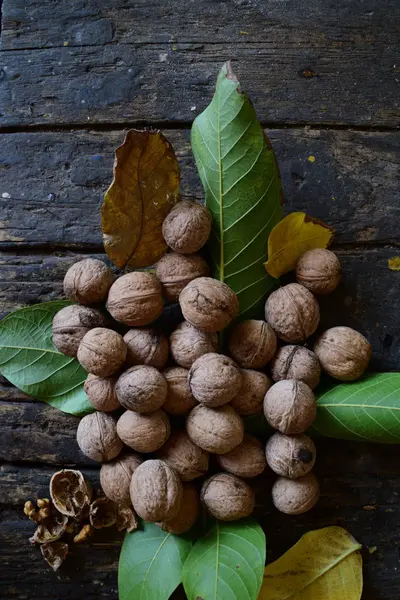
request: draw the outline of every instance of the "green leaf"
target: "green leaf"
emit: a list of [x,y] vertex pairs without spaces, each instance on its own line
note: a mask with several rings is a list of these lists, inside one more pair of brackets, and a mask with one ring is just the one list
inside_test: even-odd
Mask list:
[[317,395],[317,415],[310,432],[333,438],[383,443],[400,443],[400,373],[373,373],[356,382],[337,384],[331,383]]
[[143,529],[126,534],[120,555],[118,577],[119,600],[167,600],[181,581],[182,566],[191,548],[191,542],[183,536],[178,536],[167,533],[154,524],[143,522]]
[[255,521],[247,520],[233,523],[217,522],[207,534],[199,540],[192,549],[184,565],[182,576],[183,584],[188,600],[195,600],[199,598],[205,600],[256,600],[263,579],[266,551],[265,536],[261,528]]
[[194,120],[191,137],[192,147],[198,171],[205,191],[206,203],[213,217],[213,228],[209,242],[209,250],[213,265],[213,276],[229,285],[239,297],[241,318],[261,317],[265,298],[278,282],[265,271],[263,264],[267,259],[267,244],[269,233],[282,217],[282,192],[279,172],[274,153],[263,131],[249,98],[241,91],[239,82],[231,70],[230,63],[225,63],[218,77],[215,94],[209,106]]
[[76,359],[63,355],[52,344],[52,321],[55,314],[64,307],[72,303],[65,301],[57,301],[35,305],[18,310],[4,318],[0,323],[0,373],[22,391],[67,413],[79,415],[95,411],[89,403],[83,390],[83,383],[88,375]]

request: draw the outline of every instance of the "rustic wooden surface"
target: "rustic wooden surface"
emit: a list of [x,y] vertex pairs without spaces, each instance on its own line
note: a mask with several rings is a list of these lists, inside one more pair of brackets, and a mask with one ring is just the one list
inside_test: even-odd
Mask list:
[[[208,104],[220,64],[231,57],[245,89],[249,92],[278,156],[286,199],[286,211],[303,210],[330,223],[337,231],[335,244],[345,272],[340,288],[322,303],[324,325],[347,324],[363,331],[374,345],[373,369],[400,370],[400,273],[388,269],[388,258],[400,254],[399,135],[399,1],[343,0],[329,3],[318,0],[197,0],[188,2],[151,0],[0,0],[2,18],[0,75],[0,316],[25,305],[58,298],[65,269],[80,256],[102,255],[98,209],[110,180],[114,148],[122,142],[126,128],[144,125],[161,127],[174,146],[182,167],[184,197],[203,198],[191,155],[189,140],[191,120]],[[99,468],[80,453],[74,439],[78,420],[32,400],[0,378],[0,544],[0,597],[9,600],[117,598],[117,568],[121,534],[99,533],[89,547],[75,548],[65,567],[56,575],[45,565],[38,550],[28,544],[33,524],[21,515],[24,500],[46,494],[49,477],[60,465],[78,465],[97,484]],[[309,529],[332,524],[344,525],[364,546],[364,600],[400,600],[400,561],[398,448],[320,439],[317,470],[322,482],[322,498],[317,508],[306,516],[291,518],[273,511],[267,490],[259,494],[257,511],[268,538],[268,559],[275,559]]]

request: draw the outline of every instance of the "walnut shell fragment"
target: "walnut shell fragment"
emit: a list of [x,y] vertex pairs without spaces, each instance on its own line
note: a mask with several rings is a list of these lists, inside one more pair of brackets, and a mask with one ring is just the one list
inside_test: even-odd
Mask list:
[[91,526],[96,529],[100,529],[109,527],[113,526],[116,522],[117,518],[117,507],[116,503],[105,497],[101,497],[94,500],[90,506],[89,517]]
[[138,522],[136,518],[135,514],[133,510],[130,506],[124,505],[117,505],[117,513],[116,526],[119,531],[125,531],[130,532],[134,531],[138,529]]
[[295,283],[291,283],[271,293],[266,302],[265,309],[265,316],[266,320],[273,329],[278,337],[287,342],[292,343],[303,342],[315,332],[318,326],[320,317],[319,305],[310,291],[299,284]]
[[68,517],[53,509],[50,515],[39,523],[34,535],[30,539],[31,543],[35,543],[42,544],[57,541],[66,532],[68,521]]
[[210,513],[216,518],[223,521],[234,521],[249,516],[253,511],[255,503],[254,493],[250,486],[240,478],[228,473],[219,473],[206,480],[201,489],[201,499]]
[[108,296],[107,305],[107,309],[115,320],[133,327],[141,327],[150,324],[162,314],[164,303],[162,296],[162,291],[161,284],[153,274],[142,271],[128,273],[117,279],[111,287]]
[[83,475],[80,471],[68,469],[65,469],[53,474],[50,481],[50,495],[55,508],[62,514],[70,517],[77,518],[87,515],[92,497],[92,489],[89,483],[85,479]]
[[159,522],[157,523],[163,530],[176,535],[180,535],[189,531],[193,526],[197,520],[200,510],[200,504],[199,495],[194,485],[190,483],[185,483],[182,485],[183,491],[181,506],[177,516],[167,521]]
[[195,361],[201,356],[207,353],[219,351],[218,337],[216,333],[208,333],[197,328],[186,321],[184,321],[174,330],[170,337],[170,347],[172,356],[175,362],[180,366],[189,369]]
[[41,552],[45,560],[54,571],[57,571],[61,566],[67,556],[69,548],[67,543],[61,542],[56,541],[56,542],[45,543],[41,545]]
[[228,344],[228,353],[237,363],[241,367],[247,369],[260,369],[266,366],[275,354],[277,346],[277,339],[274,331],[265,321],[259,320],[247,320],[240,323],[234,327],[229,337]]
[[169,439],[158,452],[158,457],[174,469],[182,481],[189,481],[207,474],[209,463],[209,454],[193,443],[190,439],[185,431],[177,430],[172,433]]
[[182,291],[179,297],[179,300],[184,318],[192,325],[197,328],[207,332],[217,332],[227,327],[232,320],[236,317],[239,311],[239,302],[237,297],[231,288],[224,283],[209,277],[200,277],[189,283]]
[[221,406],[228,403],[237,395],[242,383],[242,377],[240,369],[233,360],[222,354],[210,353],[202,356],[194,362],[189,372],[188,380],[191,391],[196,400],[206,406],[215,407]]
[[130,484],[133,473],[136,469],[143,461],[142,457],[138,453],[126,451],[122,453],[115,459],[102,465],[100,472],[100,483],[105,495],[111,500],[118,504],[130,504]]
[[155,267],[156,275],[162,285],[164,296],[171,302],[177,302],[180,293],[188,283],[199,277],[209,276],[209,268],[206,262],[202,256],[194,254],[186,256],[186,255],[171,252],[163,256]]
[[151,366],[161,370],[168,361],[169,346],[168,341],[164,334],[156,329],[148,328],[135,328],[129,330],[124,336],[124,341],[127,347],[127,366],[146,365]]
[[93,258],[88,258],[75,263],[68,270],[64,279],[64,293],[67,298],[83,305],[88,305],[100,303],[105,299],[111,286],[114,281],[114,277],[110,268],[106,266],[104,262]]
[[212,218],[207,208],[196,202],[182,201],[175,205],[164,220],[162,228],[163,237],[168,246],[176,252],[183,254],[191,254],[201,249],[207,241],[211,231]]

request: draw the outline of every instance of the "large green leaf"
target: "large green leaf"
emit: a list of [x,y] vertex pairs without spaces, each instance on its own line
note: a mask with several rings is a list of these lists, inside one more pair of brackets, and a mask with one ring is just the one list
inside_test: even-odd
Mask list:
[[261,528],[255,521],[247,520],[233,523],[217,522],[205,536],[199,539],[189,554],[183,568],[182,579],[184,587],[188,600],[195,600],[199,598],[203,600],[256,600],[263,579],[266,551],[265,536]]
[[143,523],[143,528],[132,533],[126,534],[120,555],[118,577],[119,600],[167,600],[181,581],[182,565],[191,548],[191,542],[186,538],[182,536],[171,535],[152,523]]
[[94,410],[88,401],[83,389],[83,383],[88,375],[76,359],[64,355],[57,351],[52,342],[52,321],[55,314],[70,303],[66,301],[56,301],[32,306],[13,312],[0,322],[0,373],[22,391],[65,412],[76,415],[85,414]]
[[310,432],[333,438],[384,443],[400,443],[400,373],[373,373],[365,376],[362,380],[350,383],[330,384],[317,395],[317,417]]
[[205,191],[206,203],[213,217],[213,228],[209,243],[210,254],[213,265],[213,276],[228,284],[239,297],[241,318],[261,317],[266,296],[278,282],[266,272],[263,264],[267,259],[267,244],[269,233],[282,217],[282,193],[280,177],[274,153],[263,131],[249,98],[241,91],[239,83],[227,62],[223,67],[218,77],[215,94],[209,106],[194,121],[191,135],[192,147],[200,177]]

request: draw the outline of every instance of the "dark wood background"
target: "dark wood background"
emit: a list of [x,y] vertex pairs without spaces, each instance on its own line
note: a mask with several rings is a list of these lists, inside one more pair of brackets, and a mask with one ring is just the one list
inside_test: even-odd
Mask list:
[[[25,305],[59,298],[65,269],[79,257],[102,253],[98,208],[112,176],[113,149],[122,142],[126,128],[146,125],[161,128],[174,146],[182,167],[184,197],[203,198],[190,150],[189,137],[191,121],[209,102],[220,65],[230,58],[244,88],[248,91],[275,149],[282,173],[287,211],[302,210],[331,224],[337,231],[336,248],[345,269],[342,285],[323,305],[325,324],[350,324],[367,335],[374,347],[373,369],[400,370],[400,273],[388,269],[388,258],[400,255],[399,140],[399,0],[350,0],[229,0],[2,0],[2,12],[0,80],[0,315]],[[50,474],[63,465],[79,465],[95,482],[98,478],[97,466],[79,453],[75,441],[77,419],[30,399],[1,379],[0,386],[0,496],[1,526],[0,597],[9,600],[117,598],[117,568],[121,536],[99,533],[89,548],[76,547],[64,568],[56,575],[44,564],[39,551],[27,543],[34,527],[22,514],[24,500],[46,494]],[[336,523],[345,526],[364,546],[365,600],[400,600],[400,488],[398,447],[326,441],[319,442],[318,472],[322,482],[322,499],[315,511],[297,518],[277,514],[271,506],[268,486],[258,509],[267,534],[269,561],[279,556],[307,530]]]

